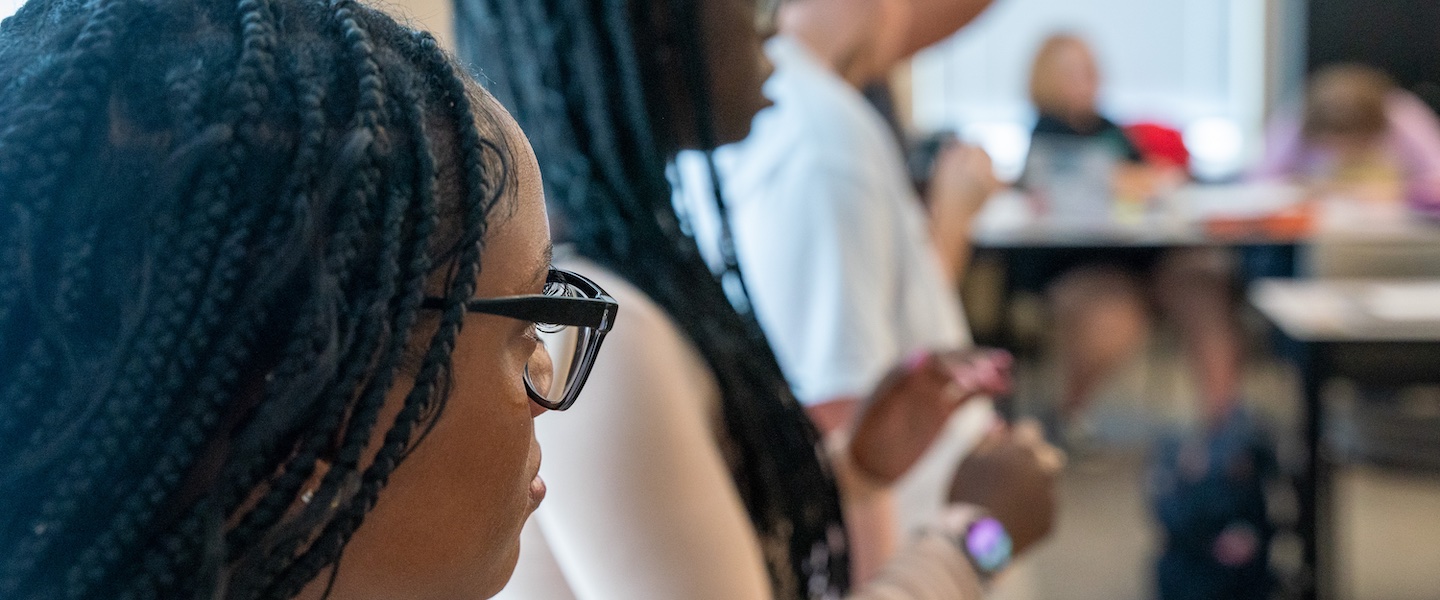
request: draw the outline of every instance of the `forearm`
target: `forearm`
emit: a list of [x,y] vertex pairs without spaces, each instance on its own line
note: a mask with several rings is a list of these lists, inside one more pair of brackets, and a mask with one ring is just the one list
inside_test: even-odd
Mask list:
[[973,249],[970,236],[972,223],[972,219],[943,219],[931,214],[930,226],[931,240],[943,272],[947,277],[951,286],[956,288],[963,279],[968,268]]
[[961,241],[948,250],[947,254],[942,257],[942,266],[946,274],[950,276],[949,282],[953,288],[957,288],[963,283],[968,270],[973,252],[973,246],[970,242],[967,230]]
[[894,556],[874,579],[860,587],[849,596],[846,600],[980,600],[984,594],[980,580],[970,563],[951,540],[939,533],[928,533],[918,537]]
[[851,459],[847,432],[843,430],[826,435],[826,445],[836,477],[841,496],[845,522],[849,540],[852,582],[857,588],[875,578],[894,556],[899,546],[898,525],[896,521],[897,506],[891,486],[874,480],[858,470]]

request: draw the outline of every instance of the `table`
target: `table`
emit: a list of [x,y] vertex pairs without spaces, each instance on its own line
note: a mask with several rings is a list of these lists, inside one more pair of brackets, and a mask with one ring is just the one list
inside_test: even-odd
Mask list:
[[[1264,185],[1195,186],[1182,189],[1138,213],[1081,217],[1040,214],[1035,204],[1018,191],[1006,190],[991,198],[976,219],[971,238],[976,248],[999,250],[1024,248],[1137,247],[1226,247],[1246,245],[1297,245],[1368,243],[1405,243],[1440,245],[1440,224],[1413,217],[1401,204],[1359,206],[1341,199],[1306,201],[1288,186]],[[1271,235],[1263,231],[1220,234],[1206,224],[1219,219],[1259,218],[1265,214],[1293,209],[1306,203],[1310,205],[1313,226],[1295,234]]]
[[[1305,201],[1296,190],[1274,185],[1191,187],[1133,214],[1061,217],[1040,214],[1033,202],[1017,192],[1007,191],[992,199],[977,218],[971,237],[978,251],[1004,256],[1015,251],[1036,250],[1063,251],[1100,248],[1269,247],[1279,250],[1286,264],[1265,274],[1290,277],[1301,274],[1294,254],[1305,247],[1327,244],[1412,244],[1440,247],[1440,226],[1410,216],[1403,206],[1358,205],[1344,200]],[[1405,291],[1384,282],[1313,282],[1318,288],[1288,287],[1284,280],[1269,280],[1255,286],[1251,301],[1302,349],[1297,364],[1302,375],[1306,413],[1304,435],[1308,460],[1298,482],[1300,521],[1297,528],[1304,545],[1304,565],[1300,580],[1302,598],[1331,597],[1327,566],[1333,564],[1325,553],[1330,541],[1328,499],[1330,476],[1321,437],[1326,419],[1319,395],[1324,381],[1337,373],[1366,381],[1401,383],[1439,377],[1422,368],[1416,372],[1396,373],[1394,357],[1435,354],[1431,365],[1440,365],[1440,316],[1433,330],[1388,318],[1407,316],[1402,313],[1365,316],[1353,308],[1359,295]],[[1309,212],[1308,227],[1276,236],[1261,228],[1220,235],[1210,224],[1219,219],[1252,218],[1302,207]],[[1332,311],[1310,313],[1330,316],[1329,329],[1291,309],[1317,297],[1318,289],[1329,290]],[[1001,291],[1001,307],[1009,307],[1012,291],[1007,280]],[[1000,338],[1008,338],[1009,322],[1002,309]]]
[[1307,452],[1306,472],[1299,485],[1300,533],[1304,542],[1303,555],[1305,570],[1301,591],[1304,598],[1333,598],[1333,528],[1331,504],[1332,466],[1324,437],[1327,421],[1323,390],[1326,382],[1339,376],[1374,385],[1399,385],[1440,382],[1440,318],[1440,280],[1290,280],[1270,279],[1252,284],[1248,300],[1285,335],[1299,344],[1302,350],[1296,358],[1306,412],[1304,435]]

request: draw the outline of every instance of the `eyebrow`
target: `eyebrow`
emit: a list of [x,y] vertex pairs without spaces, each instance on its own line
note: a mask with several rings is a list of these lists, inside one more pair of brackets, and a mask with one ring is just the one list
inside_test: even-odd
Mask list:
[[554,249],[553,244],[547,243],[543,253],[543,259],[536,273],[532,278],[532,281],[538,281],[542,284],[548,281],[549,274],[552,267],[554,256]]

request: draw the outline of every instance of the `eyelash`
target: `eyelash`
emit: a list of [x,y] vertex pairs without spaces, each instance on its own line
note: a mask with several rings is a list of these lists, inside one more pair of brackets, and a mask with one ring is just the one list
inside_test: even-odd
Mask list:
[[528,322],[523,335],[528,339],[537,342],[544,342],[540,337],[540,333],[554,333],[560,331],[564,327],[550,324],[531,321],[533,322]]

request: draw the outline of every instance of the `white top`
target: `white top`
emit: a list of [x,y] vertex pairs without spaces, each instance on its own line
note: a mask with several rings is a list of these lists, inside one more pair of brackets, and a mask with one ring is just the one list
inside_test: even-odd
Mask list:
[[[759,542],[723,458],[719,437],[719,387],[698,352],[659,307],[621,278],[586,263],[577,268],[593,278],[623,306],[579,401],[566,413],[541,416],[535,424],[543,452],[542,473],[550,494],[526,527],[519,564],[509,586],[497,598],[511,600],[767,600],[772,597]],[[903,548],[867,586],[851,595],[850,600],[965,600],[981,598],[978,583],[965,558],[947,539],[928,535]]]
[[[776,70],[763,89],[774,105],[756,116],[749,138],[714,152],[733,231],[737,257],[757,315],[799,400],[810,405],[841,397],[867,397],[886,372],[915,350],[955,349],[970,343],[956,292],[950,289],[930,239],[924,210],[908,178],[900,146],[883,119],[852,86],[824,66],[798,41],[779,35],[765,46]],[[681,204],[691,216],[696,236],[713,263],[717,263],[719,225],[703,154],[686,151],[678,161]]]

